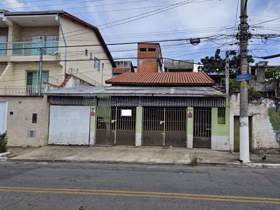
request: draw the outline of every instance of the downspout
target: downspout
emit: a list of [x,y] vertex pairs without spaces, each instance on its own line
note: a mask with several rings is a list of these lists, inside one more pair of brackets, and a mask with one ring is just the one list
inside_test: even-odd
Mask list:
[[61,23],[59,16],[58,17],[59,24],[60,28],[59,26],[60,29],[64,44],[65,47],[64,48],[65,53],[64,56],[64,76],[66,75],[67,71],[67,43],[65,37],[64,31],[62,26]]

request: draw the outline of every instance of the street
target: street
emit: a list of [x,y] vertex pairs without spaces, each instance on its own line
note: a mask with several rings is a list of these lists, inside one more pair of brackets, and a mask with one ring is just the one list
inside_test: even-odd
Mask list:
[[280,182],[279,175],[280,169],[244,168],[233,168],[200,166],[196,167],[183,166],[151,165],[113,164],[73,163],[47,163],[15,162],[0,162],[0,210],[12,210],[16,209],[25,210],[37,209],[48,210],[54,210],[103,209],[194,209],[280,209]]

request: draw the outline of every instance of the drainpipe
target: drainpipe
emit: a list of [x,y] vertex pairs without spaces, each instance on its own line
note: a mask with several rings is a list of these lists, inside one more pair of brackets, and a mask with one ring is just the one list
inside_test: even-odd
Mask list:
[[67,43],[65,37],[64,31],[62,26],[61,23],[61,22],[58,16],[57,16],[59,24],[59,26],[62,36],[65,48],[64,49],[65,53],[64,51],[65,54],[64,57],[64,76],[66,75],[67,71]]

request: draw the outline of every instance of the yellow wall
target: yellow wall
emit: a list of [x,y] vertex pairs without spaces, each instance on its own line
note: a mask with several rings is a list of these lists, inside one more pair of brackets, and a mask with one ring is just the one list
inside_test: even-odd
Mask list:
[[[69,46],[74,45],[101,45],[94,31],[79,24],[64,18],[60,18],[61,27],[60,34],[60,41],[59,45],[64,46],[62,31],[64,32],[67,45]],[[102,46],[92,46],[88,47],[71,47],[67,48],[67,60],[80,59],[90,59],[90,52],[94,56],[101,60],[101,63],[104,63],[103,78],[103,83],[104,85],[106,80],[112,78],[112,66]],[[81,78],[93,84],[97,85],[101,85],[102,81],[102,70],[98,71],[97,69],[94,69],[94,62],[86,61],[76,61],[74,62],[67,62],[67,72],[72,73]],[[65,49],[60,47],[61,59],[64,59],[65,53]],[[88,56],[85,55],[86,48],[88,51]],[[65,65],[65,63],[63,62],[60,64]]]

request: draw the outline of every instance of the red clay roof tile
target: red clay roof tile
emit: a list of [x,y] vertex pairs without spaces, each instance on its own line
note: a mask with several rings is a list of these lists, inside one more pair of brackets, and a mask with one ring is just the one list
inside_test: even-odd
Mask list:
[[215,83],[214,82],[206,73],[200,72],[167,72],[159,73],[143,72],[139,73],[141,72],[134,73],[128,72],[120,75],[114,78],[110,79],[106,81],[107,84],[120,85],[146,86],[152,85],[167,86],[192,86],[196,85],[201,86],[211,86]]

